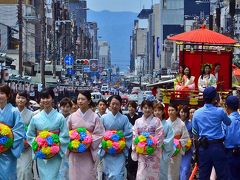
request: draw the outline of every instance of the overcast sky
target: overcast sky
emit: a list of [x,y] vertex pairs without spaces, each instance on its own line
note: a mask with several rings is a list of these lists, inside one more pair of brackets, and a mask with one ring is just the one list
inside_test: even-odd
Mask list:
[[144,5],[145,8],[151,8],[152,1],[153,3],[157,3],[161,0],[87,0],[87,4],[88,8],[89,8],[96,11],[106,10],[115,11],[127,11],[136,12],[140,12],[140,11]]

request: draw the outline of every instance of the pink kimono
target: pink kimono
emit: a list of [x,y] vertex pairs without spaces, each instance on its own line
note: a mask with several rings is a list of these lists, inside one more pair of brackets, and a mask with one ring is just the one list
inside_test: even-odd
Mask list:
[[138,154],[136,153],[134,143],[133,145],[132,158],[134,161],[138,161],[138,167],[136,180],[159,180],[160,176],[160,164],[161,150],[161,146],[163,142],[164,136],[163,127],[161,122],[158,118],[151,116],[146,119],[143,115],[142,117],[136,120],[133,129],[133,139],[134,141],[135,137],[139,135],[143,132],[148,132],[152,135],[158,139],[158,144],[157,148],[153,154],[154,155],[146,155]]
[[95,163],[97,159],[97,155],[98,147],[102,139],[105,130],[97,114],[96,114],[90,109],[89,109],[83,114],[79,108],[76,112],[71,115],[70,116],[68,120],[69,130],[72,130],[80,127],[85,128],[89,131],[92,135],[93,142],[88,150],[82,153],[76,153],[70,152],[69,157],[69,179],[72,180],[96,180],[97,174]]

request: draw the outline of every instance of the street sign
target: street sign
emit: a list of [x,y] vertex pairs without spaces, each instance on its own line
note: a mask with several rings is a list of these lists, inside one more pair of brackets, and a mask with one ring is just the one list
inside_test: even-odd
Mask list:
[[98,71],[98,59],[90,59],[90,70],[94,72]]
[[90,72],[90,67],[84,67],[83,70],[85,72]]
[[67,74],[70,75],[74,75],[75,74],[75,70],[71,69],[67,69]]
[[66,55],[64,59],[65,64],[68,65],[72,65],[74,62],[74,60],[72,56],[68,55]]

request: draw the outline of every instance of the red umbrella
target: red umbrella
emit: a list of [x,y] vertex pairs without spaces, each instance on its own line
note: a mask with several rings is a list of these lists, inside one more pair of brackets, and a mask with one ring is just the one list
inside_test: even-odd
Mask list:
[[219,33],[206,29],[206,26],[204,25],[199,29],[190,31],[179,34],[173,36],[168,38],[168,40],[180,41],[184,42],[199,43],[216,44],[235,44],[237,41]]

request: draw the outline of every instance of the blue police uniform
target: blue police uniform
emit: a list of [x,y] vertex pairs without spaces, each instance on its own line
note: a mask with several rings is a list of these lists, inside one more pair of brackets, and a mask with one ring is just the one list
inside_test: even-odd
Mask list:
[[[182,157],[180,169],[180,180],[188,180],[190,176],[191,165],[191,161],[193,153],[193,151],[191,147]],[[192,131],[192,125],[191,121],[187,120],[186,119],[185,124],[189,133],[190,138],[192,139],[193,136]]]
[[[231,124],[231,121],[227,115],[222,108],[215,107],[213,104],[208,104],[206,103],[203,107],[195,111],[192,122],[192,130],[193,134],[203,140],[205,138],[204,144],[202,140],[198,151],[199,159],[199,180],[205,180],[210,179],[210,175],[214,165],[218,179],[224,179],[224,180],[228,179],[228,167],[226,161],[227,159],[224,146],[223,144],[224,134],[222,126],[222,123],[229,125]],[[217,95],[215,87],[209,87],[204,90],[203,95],[206,102],[211,102],[211,99],[214,99]]]
[[[235,180],[240,179],[240,116],[238,112],[236,110],[229,115],[229,117],[231,120],[232,121],[230,126],[224,126],[225,134],[226,132],[224,144],[226,149],[227,155],[227,160],[229,168],[230,175],[230,179],[233,180]],[[228,106],[233,107],[233,109],[237,110],[239,102],[238,98],[235,96],[229,96],[226,100],[227,107]],[[235,105],[235,109],[234,107]]]

